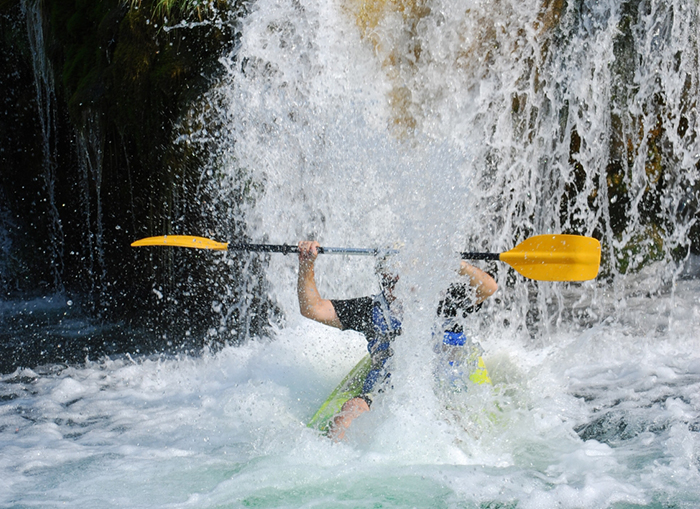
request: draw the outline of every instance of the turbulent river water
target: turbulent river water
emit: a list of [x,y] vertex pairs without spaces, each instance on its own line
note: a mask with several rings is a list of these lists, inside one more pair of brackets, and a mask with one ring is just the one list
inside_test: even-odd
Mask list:
[[[260,0],[241,22],[241,39],[233,54],[222,59],[226,72],[187,122],[212,122],[177,143],[217,142],[220,149],[202,175],[221,211],[244,217],[249,238],[283,244],[313,237],[326,246],[397,247],[401,278],[396,291],[404,303],[404,333],[394,347],[392,386],[351,428],[346,441],[335,443],[306,427],[307,420],[366,350],[363,336],[310,322],[299,315],[296,299],[296,259],[275,254],[265,259],[265,276],[282,317],[266,336],[198,355],[112,357],[73,366],[53,365],[21,369],[0,377],[0,507],[242,507],[691,508],[700,506],[700,289],[689,259],[672,261],[672,251],[683,244],[691,223],[679,213],[697,178],[698,143],[684,134],[697,129],[694,109],[680,132],[674,116],[658,119],[645,103],[662,94],[666,106],[682,109],[687,91],[697,87],[697,4],[693,2],[588,3],[488,2],[375,3]],[[530,282],[497,264],[482,265],[496,275],[500,288],[469,324],[469,332],[482,345],[493,384],[451,394],[435,384],[432,328],[438,299],[458,265],[457,251],[504,251],[531,234],[564,232],[598,236],[603,244],[604,270],[596,280],[583,283]],[[316,261],[320,293],[338,299],[377,292],[371,258],[324,254]],[[642,133],[670,124],[665,142],[676,161],[658,217],[667,214],[662,233],[648,225],[640,209],[651,178],[645,166],[653,141]],[[617,210],[604,185],[615,128],[639,143],[627,161],[624,228],[615,223]],[[212,313],[227,317],[240,290],[231,288],[212,304]],[[222,271],[234,256],[256,255],[211,254]],[[623,95],[620,81],[626,76],[632,84]],[[641,55],[618,67],[625,54]],[[657,239],[662,246],[649,263]]]
[[526,347],[521,337],[495,332],[481,338],[495,386],[447,401],[434,392],[431,380],[413,356],[423,338],[405,338],[402,354],[401,387],[376,403],[371,413],[357,420],[344,443],[334,443],[304,425],[337,382],[363,354],[364,338],[351,332],[340,332],[294,318],[274,338],[195,357],[162,359],[130,357],[89,363],[85,366],[26,369],[1,377],[0,436],[0,506],[5,507],[448,507],[616,507],[697,507],[700,502],[700,380],[698,283],[679,282],[674,296],[630,299],[622,313],[585,330],[556,329],[541,346]]

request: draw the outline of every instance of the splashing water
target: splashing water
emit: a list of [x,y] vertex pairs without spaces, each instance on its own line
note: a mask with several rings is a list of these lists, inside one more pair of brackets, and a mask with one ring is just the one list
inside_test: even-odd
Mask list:
[[[673,301],[660,297],[651,308],[645,298],[628,303],[630,316],[645,316],[641,323],[604,322],[581,333],[558,332],[550,347],[532,350],[510,337],[488,337],[487,358],[494,385],[450,400],[470,410],[461,414],[450,411],[427,389],[420,370],[397,369],[397,391],[376,402],[372,412],[357,420],[346,443],[335,444],[305,427],[305,421],[362,353],[364,339],[353,333],[336,331],[300,319],[291,321],[272,341],[258,341],[195,358],[165,359],[116,359],[73,368],[58,367],[19,371],[0,380],[1,506],[149,507],[274,507],[337,506],[366,507],[691,507],[697,506],[700,363],[697,356],[698,284],[680,283]],[[397,364],[410,364],[405,354]]]
[[[404,333],[395,347],[392,389],[352,426],[345,443],[334,444],[304,424],[364,351],[365,338],[305,321],[296,311],[296,260],[278,255],[265,260],[270,297],[284,313],[271,336],[194,358],[129,358],[19,372],[2,377],[0,416],[0,506],[70,505],[78,507],[617,507],[696,507],[700,501],[700,383],[698,282],[678,278],[693,220],[680,212],[697,181],[696,113],[691,98],[697,95],[697,3],[596,3],[524,2],[338,3],[261,1],[252,5],[241,26],[241,43],[224,62],[228,72],[203,101],[218,105],[215,138],[222,141],[205,182],[218,194],[220,208],[245,219],[247,237],[281,244],[312,237],[329,246],[400,247],[401,278],[397,290],[405,305]],[[568,232],[599,236],[605,249],[604,278],[577,284],[527,282],[501,266],[484,266],[495,273],[501,288],[468,327],[482,345],[493,384],[454,394],[443,394],[434,386],[431,329],[440,292],[450,281],[462,249],[504,251],[533,233]],[[371,259],[322,255],[316,265],[321,295],[341,298],[376,292]],[[224,291],[215,312],[229,315],[236,293]]]

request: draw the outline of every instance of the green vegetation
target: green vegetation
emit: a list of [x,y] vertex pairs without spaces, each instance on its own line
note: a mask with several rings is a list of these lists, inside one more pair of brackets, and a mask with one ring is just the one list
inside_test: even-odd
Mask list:
[[142,2],[142,0],[130,0],[128,3],[130,10],[135,11],[142,9],[151,9],[151,14],[162,19],[174,17],[181,19],[195,17],[200,20],[214,15],[219,11],[228,9],[229,2],[225,0],[210,1],[200,0],[158,0],[147,2]]

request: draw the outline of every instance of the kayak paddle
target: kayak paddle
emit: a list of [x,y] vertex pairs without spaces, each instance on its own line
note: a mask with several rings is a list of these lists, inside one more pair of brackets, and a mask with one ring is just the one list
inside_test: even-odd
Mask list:
[[[593,279],[597,276],[600,264],[601,246],[598,240],[590,237],[564,234],[544,234],[529,238],[508,251],[501,253],[460,252],[461,258],[467,260],[498,260],[506,263],[522,275],[531,279],[545,281],[583,281]],[[293,245],[251,244],[242,244],[224,243],[201,237],[178,235],[168,235],[141,239],[131,244],[132,247],[155,246],[183,247],[210,250],[247,251],[252,252],[298,253],[298,247]],[[370,248],[352,248],[318,247],[319,254],[332,254],[375,255],[388,252],[383,250]]]

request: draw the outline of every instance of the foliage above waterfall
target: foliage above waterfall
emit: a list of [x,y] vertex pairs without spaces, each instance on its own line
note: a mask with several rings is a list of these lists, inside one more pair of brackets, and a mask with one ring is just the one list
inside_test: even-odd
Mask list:
[[206,19],[214,19],[220,11],[226,11],[229,9],[231,2],[224,0],[152,0],[145,2],[141,0],[129,0],[127,3],[130,9],[135,11],[141,9],[151,9],[152,15],[157,17],[161,20],[167,22],[167,18],[182,19],[194,18],[200,21]]
[[[218,12],[212,7],[205,9],[190,2],[178,3],[155,0],[128,5],[119,0],[97,2],[46,2],[51,18],[50,28],[52,35],[52,60],[61,63],[61,79],[66,91],[72,116],[79,122],[83,112],[93,107],[110,116],[121,131],[136,128],[151,132],[155,122],[165,117],[174,120],[187,104],[205,89],[220,53],[233,43],[234,37],[230,25],[217,18]],[[202,22],[194,26],[186,23],[191,17]],[[206,14],[213,18],[202,18]]]

